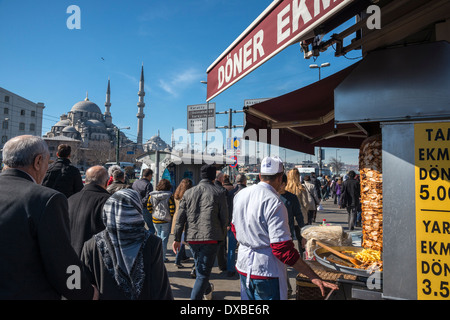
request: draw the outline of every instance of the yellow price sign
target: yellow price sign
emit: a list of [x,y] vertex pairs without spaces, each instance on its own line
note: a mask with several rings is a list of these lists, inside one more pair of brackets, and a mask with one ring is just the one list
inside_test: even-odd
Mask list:
[[450,122],[442,122],[440,123],[416,123],[414,127],[415,149],[415,192],[416,214],[416,245],[417,267],[417,299],[435,300],[450,299]]

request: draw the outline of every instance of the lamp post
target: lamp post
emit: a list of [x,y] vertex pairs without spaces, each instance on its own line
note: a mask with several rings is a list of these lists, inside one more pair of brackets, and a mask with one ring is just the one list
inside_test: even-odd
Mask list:
[[[206,104],[207,108],[206,117],[206,123],[205,142],[205,151],[207,155],[208,140],[208,136],[209,114],[209,102],[207,99]],[[203,81],[202,79],[201,83],[207,85],[207,81]]]
[[[336,149],[336,158],[335,156],[336,164],[336,171],[337,171],[338,167],[338,159],[337,154],[338,156],[338,150],[339,150],[341,149]],[[337,173],[335,174],[339,174],[339,172],[336,172]]]
[[116,164],[119,165],[120,165],[119,157],[120,143],[120,130],[130,129],[130,127],[118,128],[116,127],[116,160]]
[[330,66],[330,63],[328,62],[324,63],[323,62],[320,66],[316,64],[311,64],[309,67],[312,69],[319,69],[319,80],[321,80],[321,68],[322,68]]
[[[328,62],[324,62],[326,63],[322,63],[320,66],[316,64],[311,64],[309,67],[312,69],[319,69],[319,82],[321,79],[321,70],[322,68],[330,66],[330,63]],[[319,147],[319,175],[322,175],[322,149],[323,148]]]

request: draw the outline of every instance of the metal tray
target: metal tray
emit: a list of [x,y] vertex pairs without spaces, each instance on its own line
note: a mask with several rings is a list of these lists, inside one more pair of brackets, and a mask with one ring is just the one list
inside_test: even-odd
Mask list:
[[[351,263],[340,258],[324,248],[319,248],[314,251],[314,255],[316,259],[320,264],[333,270],[362,277],[379,276],[381,277],[382,272],[378,271],[372,272],[362,269],[356,268],[349,266]],[[358,252],[363,250],[363,247],[344,246],[332,247],[330,248],[340,251],[351,251]],[[332,259],[343,264],[337,263],[327,260],[328,257],[332,258]]]

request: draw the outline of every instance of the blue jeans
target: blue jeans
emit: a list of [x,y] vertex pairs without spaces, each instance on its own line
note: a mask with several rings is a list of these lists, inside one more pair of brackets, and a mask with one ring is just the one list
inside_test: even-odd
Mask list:
[[249,288],[246,287],[246,281],[247,277],[241,274],[240,275],[241,287],[244,288],[249,300],[280,300],[280,295],[279,280],[278,278],[272,279],[266,279],[262,280],[258,279],[250,279]]
[[187,258],[185,246],[184,241],[184,231],[182,234],[181,241],[181,245],[179,250],[176,255],[175,262],[176,266],[177,265],[182,263],[180,262],[186,258]]
[[146,207],[147,206],[143,206],[143,217],[146,224],[149,230],[152,234],[155,234],[155,229],[153,225],[152,218],[151,214],[149,212]]
[[211,286],[209,280],[212,268],[214,264],[218,249],[218,244],[217,243],[213,244],[189,244],[195,261],[196,273],[196,278],[191,294],[191,300],[202,300],[205,293],[210,291]]
[[167,246],[171,229],[171,223],[157,223],[159,224],[153,223],[154,227],[156,231],[157,236],[161,238],[162,239],[163,253],[163,261],[167,260],[166,259]]
[[228,236],[227,234],[228,242],[227,267],[227,271],[231,272],[235,272],[236,250],[237,245],[237,241],[232,231],[228,229]]

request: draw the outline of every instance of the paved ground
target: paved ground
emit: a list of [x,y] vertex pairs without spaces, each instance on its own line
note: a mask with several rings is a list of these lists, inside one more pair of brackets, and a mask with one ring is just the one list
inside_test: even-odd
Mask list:
[[[174,264],[175,256],[171,249],[173,238],[172,235],[169,239],[167,256],[169,260],[166,265],[175,300],[189,300],[191,290],[194,284],[195,280],[190,277],[190,272],[193,265],[193,259],[183,264],[185,268],[179,270]],[[240,286],[238,276],[231,277],[227,277],[226,272],[223,272],[218,268],[216,263],[212,271],[211,280],[214,286],[213,300],[240,300]],[[328,200],[323,202],[324,211],[318,211],[316,221],[320,224],[324,218],[330,224],[342,225],[344,231],[348,231],[347,224],[347,212],[343,209],[339,209],[337,205],[334,205],[332,200]],[[296,283],[295,278],[297,273],[293,268],[288,268],[288,273],[293,293],[290,299],[295,301],[295,295]],[[356,227],[355,232],[362,230]],[[188,249],[187,254],[191,256]]]

